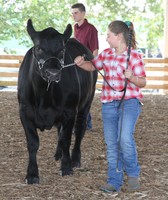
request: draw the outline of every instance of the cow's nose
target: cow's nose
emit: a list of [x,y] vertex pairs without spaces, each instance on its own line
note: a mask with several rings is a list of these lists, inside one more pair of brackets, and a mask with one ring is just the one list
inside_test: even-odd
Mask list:
[[46,69],[45,72],[47,78],[50,82],[53,81],[57,82],[60,81],[61,75],[61,71],[56,69]]
[[53,69],[46,69],[45,72],[47,76],[54,75],[55,75],[61,70]]
[[49,70],[45,70],[45,73],[47,77],[49,77],[51,73]]

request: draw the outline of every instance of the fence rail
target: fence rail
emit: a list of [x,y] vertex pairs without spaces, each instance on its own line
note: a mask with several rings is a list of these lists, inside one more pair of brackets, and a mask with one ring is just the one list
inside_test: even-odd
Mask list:
[[17,85],[18,73],[20,65],[23,60],[24,56],[20,55],[0,55],[0,86],[15,86]]
[[[145,67],[147,75],[147,84],[145,88],[146,89],[164,89],[168,90],[168,58],[144,58]],[[17,84],[18,73],[20,65],[23,60],[24,56],[20,55],[0,55],[0,86],[16,86]],[[102,85],[103,79],[99,74],[96,86],[98,88],[96,89],[101,89]]]

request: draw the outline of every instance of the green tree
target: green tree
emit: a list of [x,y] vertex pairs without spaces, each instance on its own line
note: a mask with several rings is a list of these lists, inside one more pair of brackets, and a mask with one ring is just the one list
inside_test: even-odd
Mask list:
[[77,1],[71,0],[66,0],[62,1],[54,0],[4,0],[0,2],[1,19],[0,22],[1,29],[0,34],[0,41],[2,42],[6,40],[10,40],[12,38],[18,39],[20,43],[29,46],[30,44],[30,40],[27,34],[26,29],[27,21],[30,17],[32,20],[36,30],[41,30],[50,26],[54,27],[55,28],[60,32],[64,31],[65,28],[68,23],[72,23],[70,12],[70,5],[76,2]]
[[[152,48],[157,48],[157,43],[159,39],[163,37],[164,27],[164,6],[163,4],[164,0],[96,0],[85,0],[85,4],[87,9],[87,17],[91,23],[93,23],[97,28],[100,34],[106,34],[107,27],[110,22],[115,19],[128,20],[132,21],[134,24],[137,36],[137,40],[140,47]],[[70,11],[71,5],[78,1],[72,0],[63,0],[65,1],[57,0],[0,0],[0,10],[1,14],[0,19],[0,24],[1,28],[0,33],[0,42],[1,42],[15,38],[22,44],[29,46],[31,45],[31,42],[26,31],[26,24],[28,19],[31,18],[36,30],[41,30],[47,27],[51,26],[57,29],[58,31],[63,32],[67,24],[69,23],[73,24]]]
[[107,0],[101,1],[103,0],[87,0],[87,4],[88,4],[90,9],[89,11],[92,16],[91,20],[99,27],[99,33],[100,31],[104,32],[109,22],[115,19],[128,20],[132,21],[134,24],[136,32],[137,40],[140,47],[146,47],[150,49],[152,49],[157,48],[158,42],[158,40],[162,38],[163,37],[164,29],[164,0],[110,0],[112,1]]

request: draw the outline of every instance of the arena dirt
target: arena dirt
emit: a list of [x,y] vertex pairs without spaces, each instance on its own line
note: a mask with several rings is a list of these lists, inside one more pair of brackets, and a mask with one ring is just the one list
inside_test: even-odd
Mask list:
[[19,119],[18,110],[17,96],[16,92],[0,92],[0,200],[88,200],[108,200],[112,199],[119,200],[137,200],[141,199],[150,200],[167,200],[168,196],[168,95],[144,95],[144,102],[143,111],[138,122],[135,135],[141,168],[141,190],[131,193],[127,191],[127,177],[125,177],[125,184],[120,192],[112,195],[104,193],[99,190],[100,185],[105,184],[107,169],[106,154],[102,128],[100,95],[96,93],[92,106],[91,111],[93,122],[93,131],[87,131],[82,143],[82,168],[74,170],[74,176],[60,177],[60,163],[54,160],[54,156],[57,140],[56,129],[39,133],[40,141],[40,147],[38,153],[38,160],[40,175],[40,185],[26,185],[24,181],[27,165],[28,156],[27,152],[24,132]]

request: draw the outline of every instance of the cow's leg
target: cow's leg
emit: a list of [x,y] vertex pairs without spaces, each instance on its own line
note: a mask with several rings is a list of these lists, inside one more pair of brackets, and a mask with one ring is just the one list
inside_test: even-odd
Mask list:
[[21,121],[25,131],[27,143],[27,147],[29,156],[28,166],[27,170],[26,181],[28,184],[38,184],[39,182],[39,175],[37,161],[36,156],[39,146],[39,138],[36,130],[32,122],[25,118],[23,120],[23,115],[21,118]]
[[90,99],[82,110],[79,111],[77,117],[75,124],[75,135],[76,137],[74,147],[72,151],[72,155],[71,157],[72,163],[72,167],[80,167],[81,165],[81,148],[80,150],[82,140],[84,136],[86,129],[87,118],[91,105],[94,95],[94,91]]
[[70,151],[71,139],[72,135],[72,131],[75,119],[73,116],[71,119],[70,119],[66,122],[64,121],[61,132],[60,135],[61,133],[60,143],[62,147],[62,153],[61,166],[62,176],[66,175],[70,175],[73,174],[72,164],[71,162]]
[[84,113],[84,111],[79,112],[77,118],[75,126],[75,140],[74,147],[72,151],[72,155],[71,157],[72,163],[72,167],[78,167],[78,169],[81,165],[81,148],[80,150],[82,140],[84,136],[86,130],[86,126],[87,114],[86,109]]
[[62,158],[62,150],[61,137],[61,128],[60,124],[57,128],[58,134],[58,141],[56,149],[56,152],[54,156],[56,161]]

